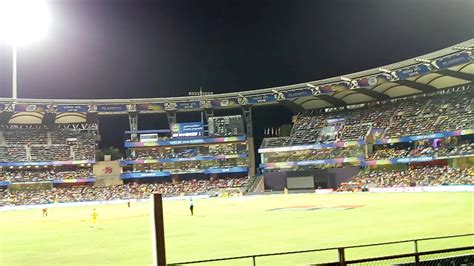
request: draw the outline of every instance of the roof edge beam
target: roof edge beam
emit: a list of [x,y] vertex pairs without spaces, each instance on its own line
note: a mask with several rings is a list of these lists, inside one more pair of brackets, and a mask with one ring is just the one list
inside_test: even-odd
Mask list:
[[430,85],[424,84],[417,82],[409,80],[399,80],[394,82],[400,85],[410,87],[417,90],[421,91],[424,93],[429,93],[436,92],[437,90],[434,86]]
[[390,98],[391,97],[387,95],[379,92],[364,88],[359,88],[355,89],[352,89],[357,92],[371,97],[379,101],[389,100]]
[[346,106],[347,104],[346,102],[342,100],[335,97],[331,96],[327,94],[321,94],[317,96],[317,97],[331,104],[335,107]]
[[444,70],[439,70],[438,73],[440,73],[440,74],[452,77],[465,80],[472,82],[474,82],[474,75],[469,73],[461,72],[459,72],[447,69],[442,69]]

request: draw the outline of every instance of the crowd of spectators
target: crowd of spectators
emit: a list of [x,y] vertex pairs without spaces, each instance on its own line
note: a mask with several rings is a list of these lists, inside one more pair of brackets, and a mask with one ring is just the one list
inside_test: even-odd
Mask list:
[[467,142],[463,143],[455,143],[443,144],[435,148],[428,143],[420,144],[413,148],[409,147],[392,147],[386,146],[380,147],[371,154],[367,155],[367,160],[376,160],[398,158],[428,156],[442,157],[443,156],[468,155],[474,154],[474,142]]
[[58,180],[77,179],[81,179],[94,177],[93,173],[91,168],[80,168],[82,169],[70,170],[39,170],[33,169],[13,171],[8,170],[0,172],[0,181],[21,182],[34,182],[49,181]]
[[228,144],[214,144],[203,146],[188,147],[162,148],[147,148],[133,149],[129,154],[128,159],[156,159],[161,158],[165,159],[182,158],[191,158],[199,156],[207,156],[230,155],[235,155],[245,153],[247,153],[247,147],[245,144],[235,143],[230,143]]
[[351,147],[339,148],[318,149],[297,151],[285,152],[281,152],[267,153],[264,158],[264,163],[290,162],[297,161],[306,161],[327,159],[331,159],[353,157],[357,157],[364,156],[363,150],[358,146],[349,146]]
[[270,138],[267,138],[263,139],[261,146],[261,148],[278,147],[289,146],[291,141],[291,138],[289,137],[274,137]]
[[377,160],[393,158],[400,158],[408,156],[409,150],[405,149],[401,149],[391,148],[386,147],[388,148],[382,148],[377,150],[373,153],[368,156],[368,160]]
[[188,180],[176,182],[146,183],[141,184],[133,183],[123,185],[111,186],[85,186],[63,187],[57,187],[45,190],[21,190],[11,191],[5,190],[1,193],[0,206],[9,205],[27,205],[70,202],[101,201],[107,201],[121,199],[141,199],[148,198],[154,192],[158,192],[166,196],[170,196],[191,195],[213,193],[230,188],[237,188],[246,187],[248,180],[247,176],[244,178],[226,178],[203,180]]
[[454,185],[463,185],[474,184],[474,168],[455,168],[445,166],[441,167],[427,167],[412,169],[401,171],[362,171],[355,177],[353,182],[346,183],[342,184],[338,191],[354,190],[354,188],[359,189],[374,187],[402,187],[425,186]]
[[364,107],[359,109],[337,110],[329,112],[324,112],[320,110],[306,111],[297,115],[290,137],[280,138],[273,138],[269,141],[264,141],[262,147],[269,147],[313,144],[328,141],[326,135],[322,133],[323,129],[330,126],[329,121],[335,119],[343,121],[343,125],[336,133],[335,141],[345,141],[363,139],[372,129],[381,129],[379,137],[390,138],[396,138],[405,136],[430,134],[430,133],[474,128],[474,112],[471,108],[474,90],[466,88],[466,90],[415,98],[401,99],[385,102],[380,102],[369,107]]
[[96,148],[95,139],[95,132],[90,132],[78,130],[62,129],[43,129],[21,128],[13,129],[0,129],[0,161],[9,162],[33,162],[56,161],[81,160],[94,160]]
[[346,141],[364,139],[371,127],[371,124],[366,123],[366,124],[346,125],[343,128],[341,132],[341,139],[345,140]]
[[435,151],[436,155],[439,156],[463,155],[474,154],[474,142],[466,142],[468,143],[454,144],[449,144],[442,147],[436,150]]
[[138,172],[142,172],[163,171],[170,171],[175,174],[184,173],[190,173],[201,172],[206,169],[213,168],[220,168],[243,167],[248,167],[247,158],[231,158],[233,159],[211,160],[196,160],[173,162],[161,163],[147,164],[143,164],[137,165],[135,170]]
[[73,160],[70,152],[70,147],[66,145],[49,145],[51,146],[45,145],[36,145],[30,147],[30,153],[31,159],[28,161],[39,162],[60,161],[64,161]]

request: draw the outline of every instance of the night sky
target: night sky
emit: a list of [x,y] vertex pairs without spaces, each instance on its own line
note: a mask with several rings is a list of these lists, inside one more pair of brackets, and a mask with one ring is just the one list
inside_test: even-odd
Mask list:
[[[407,0],[387,1],[377,0],[343,1],[339,0],[289,1],[205,1],[73,0],[49,1],[54,20],[49,34],[44,40],[19,50],[19,98],[110,98],[185,96],[188,91],[201,88],[217,93],[285,85],[330,77],[363,70],[399,61],[434,51],[474,37],[474,0]],[[0,97],[10,97],[11,84],[10,79],[11,49],[3,44],[0,48]]]

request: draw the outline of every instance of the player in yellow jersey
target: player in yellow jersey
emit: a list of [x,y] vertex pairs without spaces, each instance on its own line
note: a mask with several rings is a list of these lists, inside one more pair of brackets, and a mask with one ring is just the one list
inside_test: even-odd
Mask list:
[[93,213],[91,214],[92,222],[91,228],[94,228],[96,224],[98,215],[95,208],[93,209]]

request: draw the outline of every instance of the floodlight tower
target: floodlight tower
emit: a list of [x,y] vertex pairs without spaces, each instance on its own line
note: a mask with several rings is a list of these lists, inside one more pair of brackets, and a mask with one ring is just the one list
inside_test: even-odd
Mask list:
[[45,36],[48,30],[51,19],[49,9],[45,0],[0,0],[0,41],[11,45],[12,49],[12,98],[17,99],[17,57],[18,47],[24,46],[39,40]]

